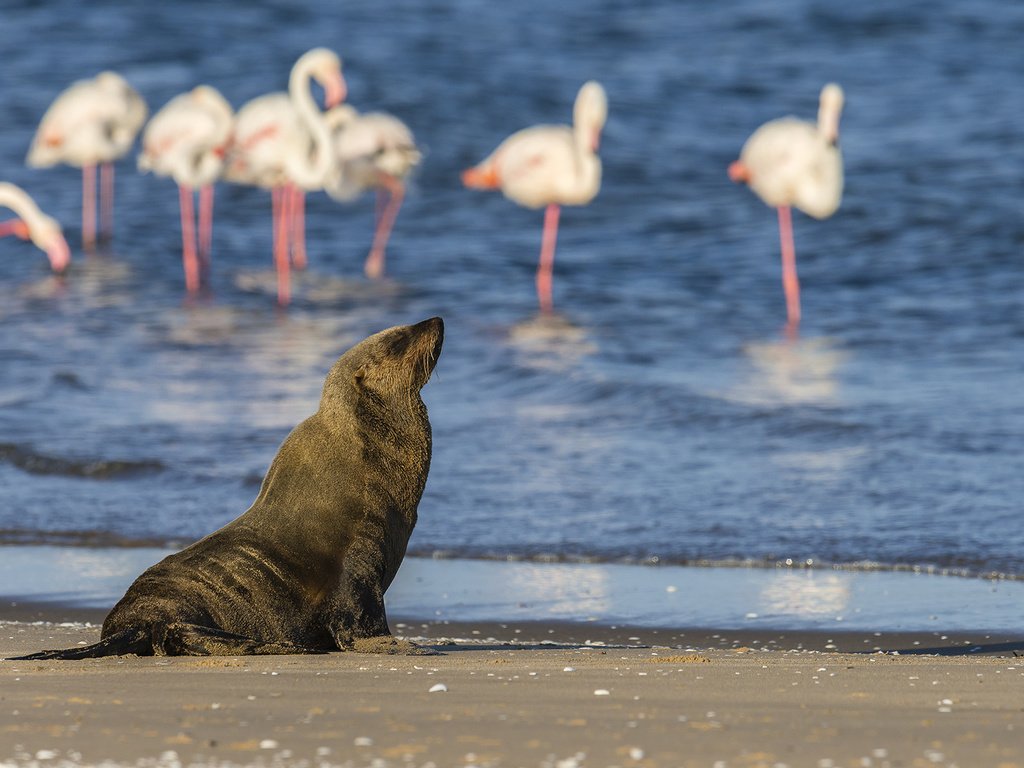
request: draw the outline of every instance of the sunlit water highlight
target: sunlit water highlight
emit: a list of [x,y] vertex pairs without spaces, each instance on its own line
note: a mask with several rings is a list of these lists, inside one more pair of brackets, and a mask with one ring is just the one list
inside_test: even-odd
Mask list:
[[[1024,582],[954,578],[929,574],[744,568],[639,567],[608,564],[564,564],[407,558],[385,598],[391,622],[423,620],[439,622],[579,622],[617,626],[657,628],[780,629],[823,631],[1013,631],[1019,629],[1019,607],[1024,599]],[[110,608],[140,572],[170,552],[161,549],[139,548],[109,550],[57,547],[0,547],[0,583],[20,601]]]

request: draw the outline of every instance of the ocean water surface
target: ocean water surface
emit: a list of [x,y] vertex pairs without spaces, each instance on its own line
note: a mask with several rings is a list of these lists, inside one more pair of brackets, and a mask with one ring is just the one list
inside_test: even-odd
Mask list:
[[[410,553],[465,558],[680,564],[704,563],[829,564],[1024,577],[1024,396],[1024,169],[1021,154],[1024,7],[993,0],[842,4],[811,0],[710,4],[667,0],[486,3],[481,0],[181,3],[169,5],[13,1],[1,9],[6,66],[0,71],[0,178],[20,184],[64,224],[74,257],[66,278],[52,277],[40,252],[11,239],[0,242],[0,545],[41,547],[174,547],[205,535],[245,510],[284,435],[315,408],[326,370],[347,347],[381,328],[441,314],[447,323],[444,353],[425,394],[434,430],[433,463]],[[202,81],[218,87],[233,105],[285,86],[292,61],[315,44],[340,53],[354,106],[392,112],[410,125],[425,152],[389,247],[388,278],[373,283],[360,274],[372,232],[373,198],[342,206],[318,194],[307,204],[310,264],[287,311],[274,308],[268,194],[225,184],[218,188],[211,292],[196,302],[184,298],[176,192],[170,181],[137,174],[132,158],[118,165],[116,238],[96,254],[80,252],[80,179],[75,169],[30,170],[23,159],[44,108],[69,81],[109,68],[123,73],[154,109]],[[574,93],[587,78],[606,85],[611,112],[602,143],[604,187],[591,206],[564,210],[555,271],[555,319],[538,319],[533,283],[542,214],[460,186],[458,175],[518,127],[569,120]],[[724,173],[750,132],[767,119],[789,114],[814,119],[820,87],[832,79],[848,96],[841,125],[847,184],[842,209],[828,221],[794,217],[805,316],[799,339],[785,336],[775,214]]]

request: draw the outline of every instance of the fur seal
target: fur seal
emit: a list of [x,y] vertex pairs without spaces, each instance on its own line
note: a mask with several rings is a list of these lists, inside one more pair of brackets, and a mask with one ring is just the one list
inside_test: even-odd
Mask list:
[[318,411],[297,426],[283,442],[250,509],[227,525],[141,573],[105,619],[99,643],[79,648],[38,652],[19,659],[77,659],[113,655],[225,655],[319,653],[340,650],[416,653],[417,647],[390,637],[383,598],[405,555],[428,474],[431,455],[431,429],[420,391],[431,375],[443,344],[443,320],[436,316],[414,325],[393,327],[365,339],[342,355],[327,374]]

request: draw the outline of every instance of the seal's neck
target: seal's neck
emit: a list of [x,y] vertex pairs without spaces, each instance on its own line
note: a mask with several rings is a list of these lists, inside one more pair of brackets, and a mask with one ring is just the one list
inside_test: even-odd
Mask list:
[[[402,509],[415,509],[425,486],[431,457],[432,437],[426,408],[417,393],[410,395],[411,400],[398,407],[373,393],[367,391],[360,399],[358,409],[359,439],[368,468],[372,470],[383,470],[384,474],[372,471],[366,474],[371,497],[378,496],[386,503],[395,502]],[[370,487],[376,482],[381,483],[379,488]]]

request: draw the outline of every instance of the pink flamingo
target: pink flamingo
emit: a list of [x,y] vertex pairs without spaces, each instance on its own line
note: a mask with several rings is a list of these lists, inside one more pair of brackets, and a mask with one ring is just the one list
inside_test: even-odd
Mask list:
[[76,81],[57,97],[43,116],[27,156],[27,164],[32,167],[48,167],[61,163],[82,168],[83,178],[82,231],[84,247],[92,248],[96,241],[96,165],[100,166],[101,235],[109,238],[113,229],[114,161],[129,151],[148,114],[146,104],[136,91],[117,73],[106,71],[91,79]]
[[839,121],[844,99],[842,88],[835,84],[828,84],[821,91],[817,124],[790,117],[769,121],[756,130],[744,144],[739,159],[729,166],[728,173],[733,181],[746,183],[766,204],[778,208],[782,261],[783,283],[787,307],[787,327],[792,334],[801,320],[800,302],[791,214],[792,206],[817,219],[824,219],[834,214],[840,204],[843,186],[843,161],[838,145]]
[[378,278],[384,274],[386,245],[405,194],[405,179],[422,158],[410,129],[400,120],[386,113],[374,112],[361,114],[347,104],[330,110],[325,117],[333,135],[337,164],[325,188],[330,197],[340,201],[352,200],[368,189],[376,189],[377,196],[375,233],[372,246],[364,266],[367,277]]
[[552,308],[552,275],[560,205],[585,205],[595,197],[600,188],[602,164],[597,152],[607,115],[607,101],[604,89],[594,80],[582,86],[575,100],[572,125],[540,125],[521,130],[508,137],[481,163],[463,172],[462,179],[466,187],[482,189],[501,189],[506,197],[523,206],[535,209],[546,206],[541,252],[536,281],[539,302],[542,312],[549,313]]
[[[222,172],[225,154],[232,137],[233,109],[217,90],[207,85],[201,85],[174,98],[152,117],[143,134],[143,150],[138,159],[138,169],[170,177],[178,184],[181,214],[184,271],[187,292],[197,294],[202,280],[201,273],[208,272],[211,246],[214,193],[213,185]],[[193,198],[195,189],[199,193],[198,250],[197,254]]]
[[272,192],[274,231],[274,257],[278,278],[278,303],[285,306],[290,300],[290,250],[298,267],[305,265],[304,226],[304,195],[307,190],[322,189],[335,162],[330,133],[323,114],[314,102],[310,89],[311,80],[315,80],[324,88],[327,107],[334,107],[344,100],[347,88],[341,72],[341,61],[334,52],[324,48],[316,48],[301,56],[291,70],[288,92],[264,95],[245,104],[237,113],[233,143],[225,176],[228,180],[270,188]]
[[18,186],[6,182],[0,182],[0,207],[8,208],[15,213],[18,218],[0,222],[0,237],[7,235],[14,235],[22,239],[30,239],[38,248],[46,253],[53,271],[59,273],[65,270],[70,260],[70,251],[58,222],[41,211],[31,197]]

